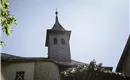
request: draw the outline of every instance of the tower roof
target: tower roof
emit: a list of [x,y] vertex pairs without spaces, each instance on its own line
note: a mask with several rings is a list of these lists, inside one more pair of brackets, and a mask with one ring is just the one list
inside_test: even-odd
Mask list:
[[53,25],[52,29],[47,29],[46,38],[45,46],[48,46],[49,42],[49,34],[52,33],[64,33],[68,35],[70,40],[71,31],[69,30],[65,30],[59,22],[58,19],[58,15],[57,17],[58,13],[56,9],[55,15],[56,14],[55,24]]
[[56,15],[55,23],[51,30],[65,30],[59,22],[58,19],[58,15],[57,17],[58,14],[57,9],[55,13]]

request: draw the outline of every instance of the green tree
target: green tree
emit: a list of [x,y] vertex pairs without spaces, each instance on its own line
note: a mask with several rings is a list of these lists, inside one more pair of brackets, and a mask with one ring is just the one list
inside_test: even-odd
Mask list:
[[61,80],[107,80],[105,79],[110,80],[126,80],[126,76],[124,74],[120,73],[113,72],[104,68],[103,67],[101,63],[100,64],[96,64],[96,62],[95,61],[91,61],[89,65],[86,65],[73,67],[61,72]]
[[[9,11],[10,3],[10,2],[6,0],[1,0],[1,28],[4,33],[8,36],[12,36],[12,24],[17,24],[17,21],[11,13],[10,15],[10,9]],[[5,43],[1,40],[1,36],[0,38],[0,45],[5,46]]]

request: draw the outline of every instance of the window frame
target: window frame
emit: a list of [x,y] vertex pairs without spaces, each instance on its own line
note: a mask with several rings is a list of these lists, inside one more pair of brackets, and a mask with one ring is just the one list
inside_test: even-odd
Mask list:
[[54,44],[58,44],[58,39],[56,38],[54,38],[53,41]]
[[61,39],[61,44],[65,44],[66,43],[64,38]]
[[25,72],[23,71],[16,71],[16,73],[15,80],[24,80],[24,76]]

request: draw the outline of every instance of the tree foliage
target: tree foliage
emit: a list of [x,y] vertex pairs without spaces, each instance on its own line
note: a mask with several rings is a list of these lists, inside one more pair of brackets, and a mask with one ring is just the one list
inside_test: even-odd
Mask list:
[[[9,1],[5,0],[1,0],[1,23],[2,31],[8,36],[12,36],[12,24],[17,24],[17,20],[15,19],[13,15],[11,15],[9,9],[10,5]],[[3,46],[5,46],[5,43],[4,42],[0,40],[0,44]]]
[[104,68],[103,68],[101,63],[97,65],[96,66],[96,62],[95,61],[91,61],[89,65],[79,66],[67,69],[67,70],[61,72],[61,79],[64,80],[126,80],[126,78],[123,74],[119,73],[115,73],[109,70],[107,70]]

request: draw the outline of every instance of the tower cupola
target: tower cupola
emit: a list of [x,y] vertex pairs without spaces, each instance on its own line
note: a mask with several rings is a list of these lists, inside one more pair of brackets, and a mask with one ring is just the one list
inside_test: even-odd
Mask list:
[[45,46],[48,47],[48,58],[52,59],[59,62],[71,62],[70,46],[69,42],[71,33],[71,31],[67,30],[65,30],[59,22],[58,19],[58,14],[57,9],[55,13],[56,15],[55,22],[52,28],[51,29],[47,29],[46,37],[46,41]]

